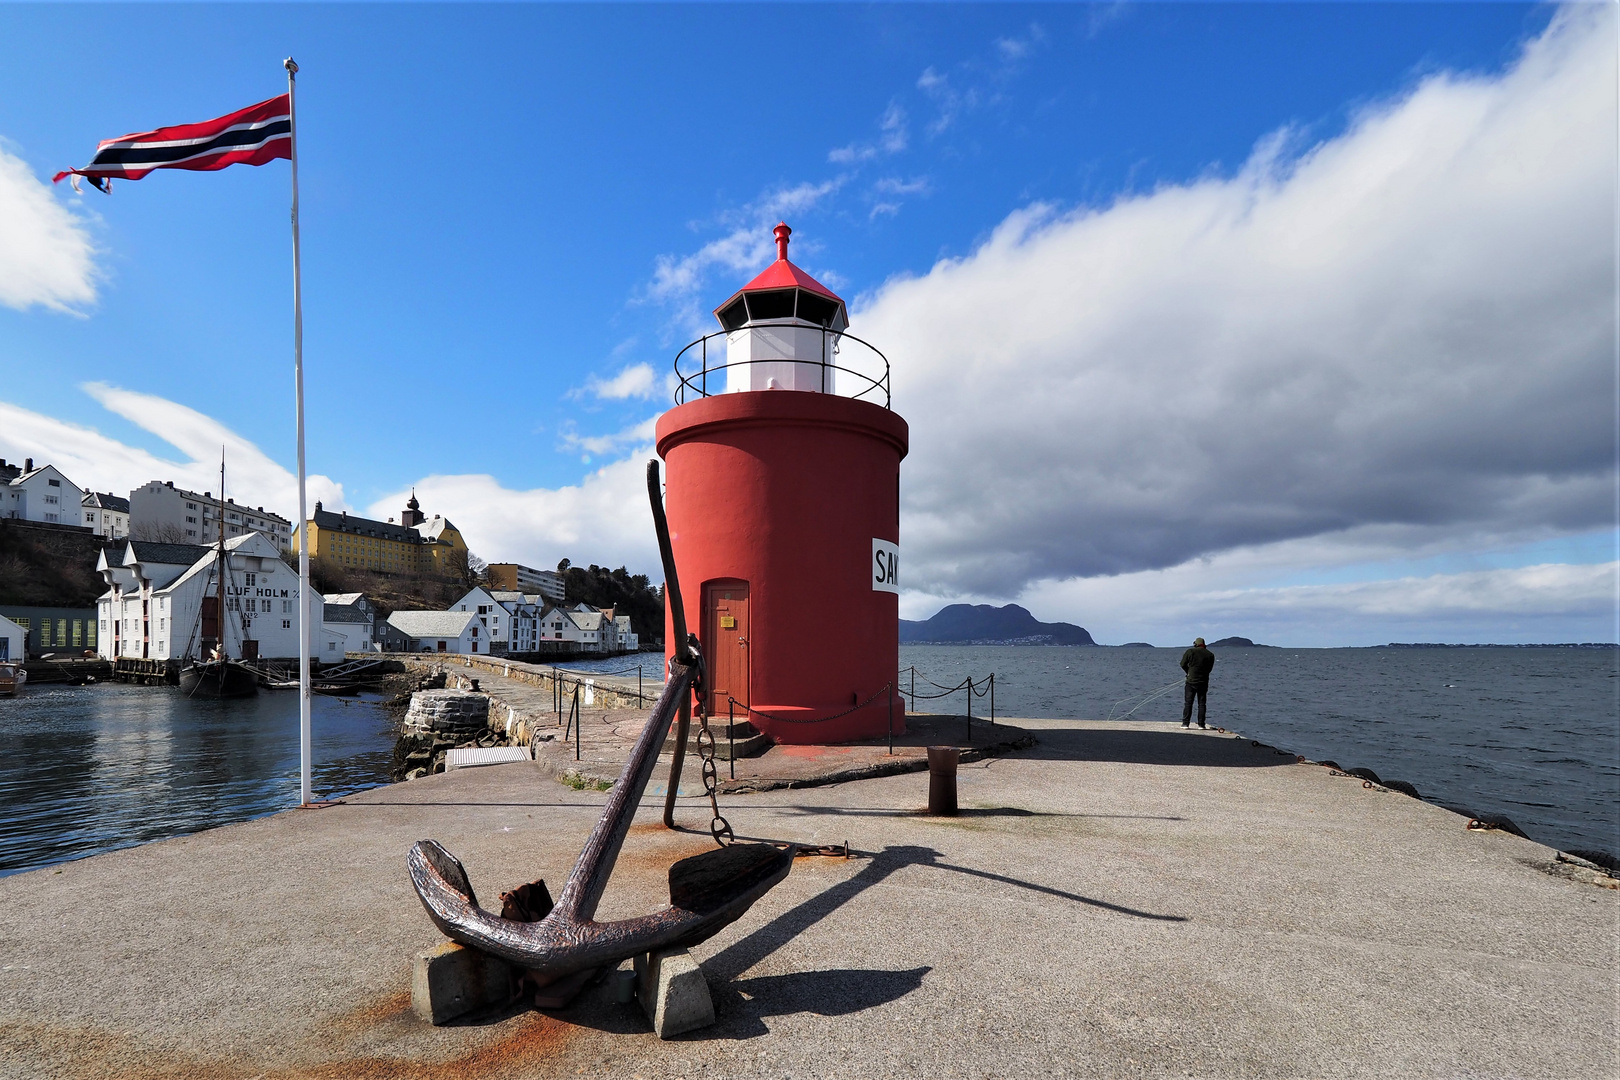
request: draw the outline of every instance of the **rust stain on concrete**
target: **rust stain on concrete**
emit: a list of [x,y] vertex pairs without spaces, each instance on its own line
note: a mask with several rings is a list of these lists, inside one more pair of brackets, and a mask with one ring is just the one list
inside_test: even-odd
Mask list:
[[[0,1025],[7,1052],[0,1065],[13,1055],[31,1060],[37,1076],[94,1077],[110,1080],[505,1080],[556,1075],[570,1041],[580,1028],[536,1012],[501,1022],[502,1035],[453,1057],[438,1059],[384,1056],[371,1051],[346,1057],[340,1046],[334,1058],[316,1063],[275,1065],[238,1058],[206,1058],[152,1046],[137,1034],[29,1025]],[[398,995],[391,995],[349,1014],[344,1023],[369,1014],[388,1022],[398,1007]],[[464,1039],[468,1027],[434,1029],[441,1042]]]

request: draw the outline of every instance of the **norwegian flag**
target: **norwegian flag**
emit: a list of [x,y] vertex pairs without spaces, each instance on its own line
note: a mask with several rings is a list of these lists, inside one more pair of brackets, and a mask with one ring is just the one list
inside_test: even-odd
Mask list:
[[56,173],[53,183],[71,175],[84,176],[102,192],[110,191],[109,181],[113,178],[139,180],[155,169],[171,168],[198,171],[214,171],[236,164],[261,165],[278,158],[290,158],[292,137],[290,95],[284,94],[221,117],[199,123],[166,127],[102,141],[89,166]]

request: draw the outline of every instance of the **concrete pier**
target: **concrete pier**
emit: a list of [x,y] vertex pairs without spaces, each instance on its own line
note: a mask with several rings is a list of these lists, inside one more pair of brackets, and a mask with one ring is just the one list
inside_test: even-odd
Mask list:
[[[1618,1068],[1615,945],[1620,892],[1554,874],[1556,852],[1507,833],[1468,831],[1458,815],[1234,738],[1155,724],[1017,720],[1041,739],[1034,748],[961,766],[958,818],[925,817],[926,773],[731,796],[721,806],[739,835],[852,846],[857,858],[808,858],[739,922],[692,951],[712,988],[716,1024],[664,1042],[635,1003],[616,1004],[606,982],[550,1016],[517,1005],[434,1028],[411,1011],[414,958],[442,942],[410,888],[403,857],[413,840],[432,836],[462,859],[481,898],[541,876],[560,889],[604,796],[567,787],[529,763],[467,769],[371,791],[337,806],[274,816],[0,880],[0,1077],[394,1077],[709,1076],[713,1077],[1346,1076],[1614,1076]],[[690,833],[667,833],[658,823],[661,799],[646,799],[598,915],[612,920],[665,904],[667,864],[709,847],[707,802],[681,800]]]

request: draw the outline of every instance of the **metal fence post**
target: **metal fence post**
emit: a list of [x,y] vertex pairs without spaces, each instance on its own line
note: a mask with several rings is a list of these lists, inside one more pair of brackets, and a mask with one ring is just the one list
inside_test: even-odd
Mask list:
[[990,725],[995,726],[995,674],[992,670],[989,677],[989,695],[990,717]]
[[910,682],[911,712],[916,713],[916,705],[915,686],[916,670],[914,664],[910,668]]
[[966,718],[967,728],[967,744],[971,745],[972,736],[971,731],[971,723],[972,719],[971,710],[973,694],[973,685],[971,677],[965,680],[967,704]]
[[895,695],[892,688],[888,695],[888,750],[889,756],[893,757],[893,699]]
[[580,685],[576,683],[571,711],[571,719],[574,729],[576,748],[576,761],[581,760],[582,736],[582,720],[579,703]]
[[735,763],[734,730],[735,723],[734,712],[735,700],[728,695],[728,743],[729,773],[730,779],[735,780]]

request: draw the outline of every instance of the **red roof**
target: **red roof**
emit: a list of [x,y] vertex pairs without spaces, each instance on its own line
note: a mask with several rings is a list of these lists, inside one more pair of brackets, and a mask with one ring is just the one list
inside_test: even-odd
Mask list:
[[784,257],[775,261],[738,292],[749,292],[797,286],[819,294],[841,303],[841,298]]
[[731,295],[713,311],[717,318],[720,311],[729,305],[742,293],[797,287],[822,295],[843,306],[842,299],[789,260],[786,255],[791,229],[780,222],[773,231],[778,249],[778,258],[744,287]]

